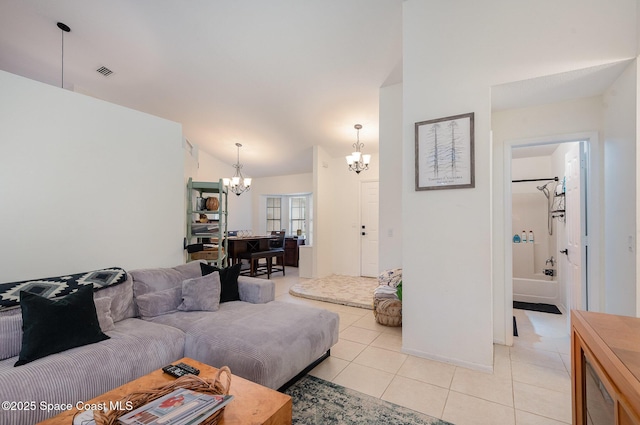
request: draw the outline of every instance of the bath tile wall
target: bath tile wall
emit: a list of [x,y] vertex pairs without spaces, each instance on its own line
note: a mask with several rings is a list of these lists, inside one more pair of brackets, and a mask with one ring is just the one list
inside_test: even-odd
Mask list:
[[[543,194],[533,186],[534,193],[513,193],[513,229],[519,236],[523,229],[528,234],[529,230],[533,230],[534,234],[534,243],[532,248],[529,243],[514,244],[513,258],[514,262],[513,269],[515,277],[528,278],[535,278],[534,274],[542,274],[546,260],[549,256],[549,236],[547,230],[547,201]],[[518,183],[521,185],[530,185],[530,183]]]

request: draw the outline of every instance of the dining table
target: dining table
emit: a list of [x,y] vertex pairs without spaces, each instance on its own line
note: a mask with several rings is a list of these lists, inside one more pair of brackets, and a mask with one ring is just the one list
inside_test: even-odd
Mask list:
[[250,236],[230,236],[227,238],[228,244],[228,253],[230,264],[236,264],[240,261],[239,256],[241,253],[249,251],[251,252],[264,251],[270,250],[269,241],[273,239],[277,239],[278,235],[254,235]]

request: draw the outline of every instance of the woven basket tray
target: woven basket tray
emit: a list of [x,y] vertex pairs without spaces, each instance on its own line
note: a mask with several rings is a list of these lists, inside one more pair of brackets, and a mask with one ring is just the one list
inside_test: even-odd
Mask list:
[[[197,252],[190,254],[191,256],[191,260],[217,260],[218,258],[218,249],[216,248],[212,248],[210,249],[206,249],[202,251]],[[224,256],[224,249],[220,250]]]
[[393,327],[402,325],[402,303],[400,300],[392,299],[382,299],[374,298],[373,313],[377,323],[387,326],[391,326]]
[[[132,410],[140,407],[154,400],[166,395],[179,388],[183,388],[207,394],[222,395],[228,395],[231,382],[231,373],[229,367],[223,366],[218,371],[213,379],[204,379],[194,375],[185,375],[163,386],[142,391],[137,391],[121,398],[120,405],[124,405],[129,401],[133,407]],[[127,413],[127,411],[117,410],[105,411],[107,412],[95,411],[94,416],[96,425],[117,425],[119,417]],[[225,407],[223,407],[201,423],[205,425],[216,425]],[[226,379],[222,380],[221,375],[226,373]]]

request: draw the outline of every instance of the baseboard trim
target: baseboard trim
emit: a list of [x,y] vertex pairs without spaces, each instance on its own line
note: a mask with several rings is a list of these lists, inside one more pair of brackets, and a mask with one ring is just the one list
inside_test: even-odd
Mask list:
[[484,372],[493,373],[493,365],[490,366],[481,364],[474,363],[458,359],[450,358],[446,357],[423,352],[422,351],[404,348],[401,349],[403,353],[411,355],[454,365],[464,367],[468,369],[476,370]]
[[282,386],[276,391],[280,391],[278,392],[283,392],[287,389],[294,384],[323,361],[330,356],[330,348],[320,357],[309,365],[304,369],[297,375]]

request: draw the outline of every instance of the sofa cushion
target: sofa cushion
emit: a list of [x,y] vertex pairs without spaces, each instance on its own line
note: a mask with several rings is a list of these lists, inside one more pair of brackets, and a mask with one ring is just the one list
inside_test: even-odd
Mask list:
[[182,286],[182,303],[178,306],[178,310],[185,311],[214,311],[218,310],[220,302],[220,296],[221,290],[220,277],[218,271],[210,274],[196,278],[183,281]]
[[133,280],[133,284],[134,298],[148,293],[160,291],[172,288],[181,288],[184,280],[203,276],[200,267],[200,262],[195,261],[171,268],[159,268],[135,270],[130,272]]
[[238,286],[238,279],[242,265],[239,263],[227,268],[220,268],[203,263],[200,264],[202,276],[216,272],[220,273],[221,288],[220,303],[240,300],[240,296]]
[[17,355],[19,354],[22,342],[22,316],[19,314],[0,316],[0,338],[2,342],[0,345],[0,361]]
[[[138,309],[140,316],[144,318],[157,316],[169,312],[176,311],[181,302],[182,282],[185,280],[202,276],[200,269],[199,262],[192,262],[185,264],[170,268],[159,268],[135,270],[130,272],[133,282],[134,301]],[[156,296],[149,295],[157,292],[162,292]]]
[[241,301],[244,301],[257,304],[270,302],[275,300],[275,285],[273,281],[269,280],[246,276],[239,276],[238,281],[238,287]]
[[108,339],[108,336],[101,332],[93,299],[93,286],[80,287],[75,293],[56,299],[49,299],[24,291],[20,295],[20,303],[22,312],[23,328],[22,346],[16,366],[23,365],[37,359],[72,348],[94,343]]
[[88,400],[184,357],[185,334],[177,329],[148,322],[138,319],[126,319],[115,323],[115,329],[108,332],[110,339],[98,343],[75,348],[39,359],[17,368],[13,367],[16,357],[0,361],[0,374],[2,382],[0,386],[0,400],[13,401],[36,400],[39,407],[32,411],[0,411],[0,424],[33,424],[60,413],[61,409],[48,411],[39,408],[41,402],[56,404],[75,404],[79,401]]
[[181,302],[182,292],[182,287],[173,287],[160,291],[147,293],[136,297],[135,300],[142,318],[146,318],[153,317],[176,311]]
[[234,374],[274,389],[279,388],[293,378],[306,367],[321,356],[338,341],[339,323],[339,315],[324,309],[275,301],[264,304],[253,304],[239,301],[220,304],[220,309],[215,312],[176,312],[156,317],[149,320],[178,328],[186,332],[185,356],[211,365],[215,367],[228,366]]
[[94,296],[94,301],[98,320],[100,328],[102,332],[106,332],[114,329],[115,326],[111,312],[112,297],[103,297],[95,298]]
[[100,289],[94,292],[94,298],[105,297],[111,298],[110,312],[114,322],[115,323],[128,318],[133,318],[139,315],[134,303],[133,290],[133,281],[129,273],[127,274],[127,278],[123,283],[113,286],[108,286]]

